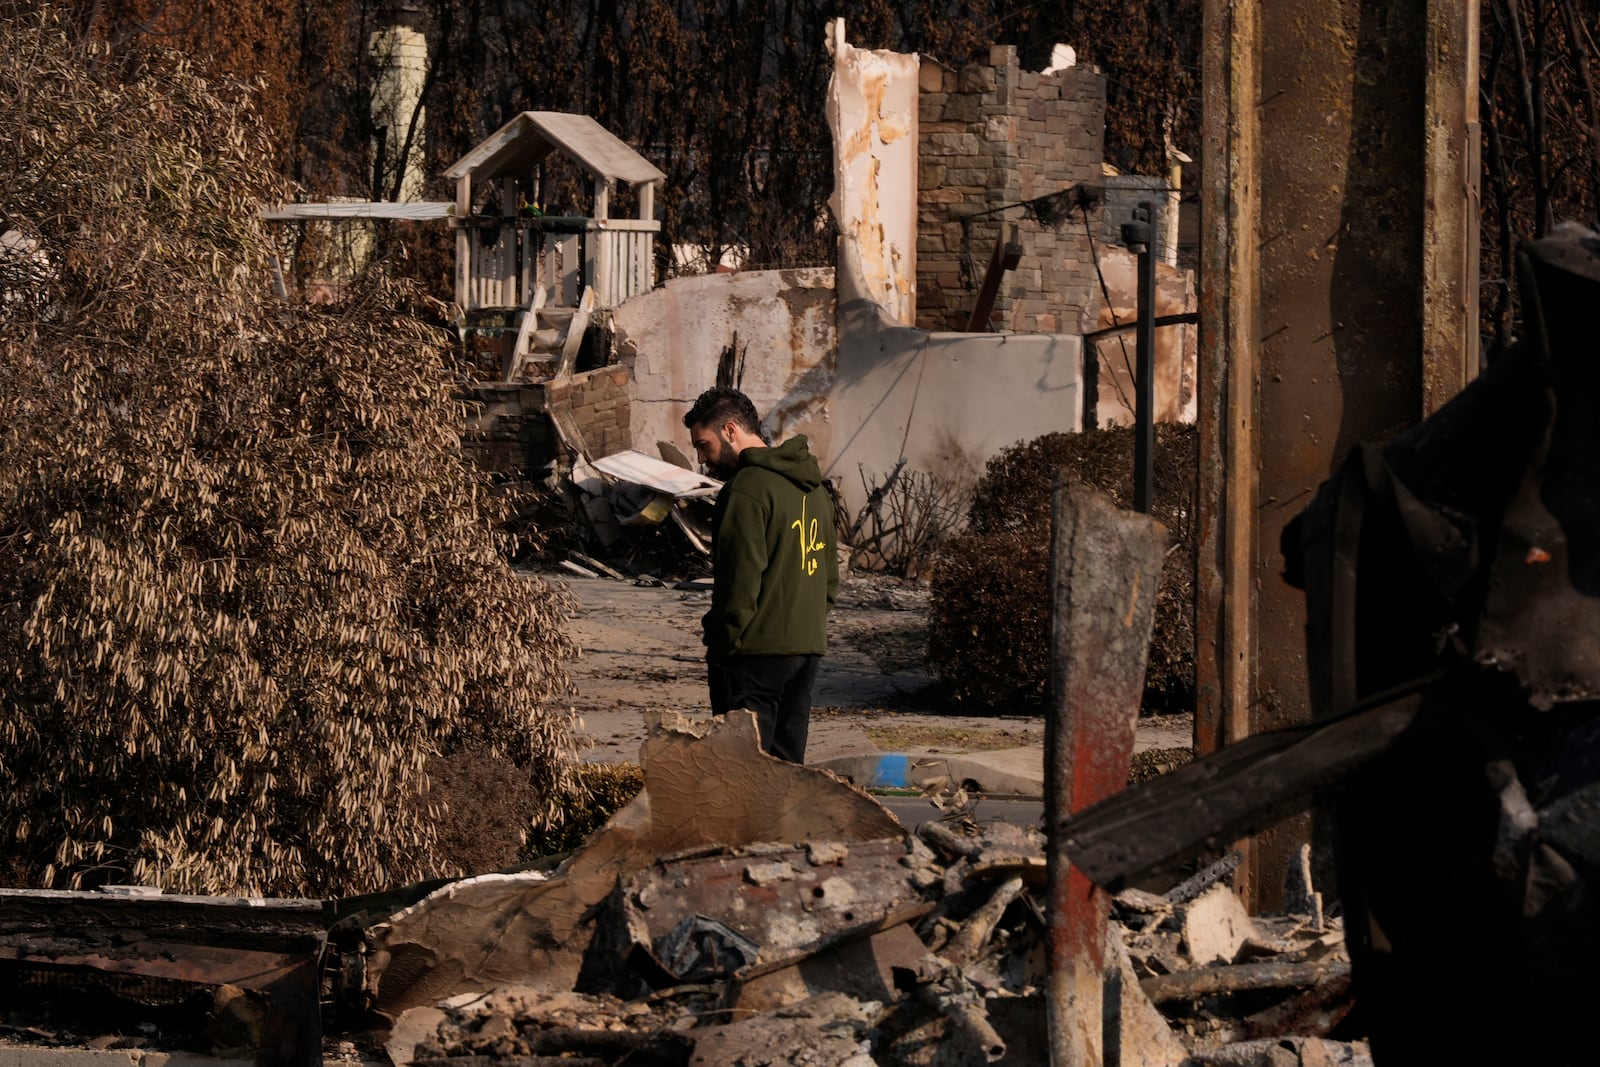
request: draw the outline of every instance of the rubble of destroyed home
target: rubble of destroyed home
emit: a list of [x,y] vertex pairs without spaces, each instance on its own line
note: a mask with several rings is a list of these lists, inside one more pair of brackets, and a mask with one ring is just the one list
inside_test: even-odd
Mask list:
[[[45,1045],[90,1036],[124,1005],[126,1019],[161,1019],[166,1042],[248,1053],[264,1063],[309,1062],[321,1054],[316,1031],[381,1033],[392,1062],[795,1064],[1045,1063],[1044,836],[1036,829],[974,822],[956,810],[908,831],[870,795],[829,772],[781,762],[760,751],[750,715],[705,722],[655,721],[644,749],[645,791],[558,867],[456,880],[403,902],[398,894],[339,903],[232,902],[141,893],[0,893],[0,953],[21,985],[56,992],[7,1009],[12,1038]],[[1114,897],[1108,944],[1107,1034],[1125,1064],[1367,1063],[1362,1046],[1332,1039],[1352,1000],[1339,920],[1323,916],[1316,894],[1303,883],[1288,915],[1250,918],[1227,885],[1235,854],[1160,892],[1131,888]],[[134,1048],[158,1038],[133,1026],[100,1044]],[[118,933],[89,925],[113,917]]]
[[[1092,1049],[1085,1062],[1156,1065],[1353,1064],[1372,1062],[1362,1037],[1380,1032],[1401,1049],[1465,1048],[1480,1037],[1479,1020],[1462,1018],[1456,976],[1474,968],[1513,999],[1515,1013],[1481,1020],[1482,1040],[1499,1048],[1542,1049],[1538,1062],[1568,1062],[1583,1038],[1567,1012],[1587,991],[1580,971],[1594,931],[1585,882],[1595,825],[1592,704],[1600,679],[1586,642],[1553,640],[1551,627],[1591,626],[1592,542],[1551,518],[1594,511],[1570,474],[1594,462],[1593,423],[1555,400],[1580,394],[1594,372],[1575,358],[1586,335],[1576,299],[1549,303],[1540,342],[1514,352],[1429,421],[1380,450],[1360,448],[1289,529],[1287,580],[1306,586],[1313,633],[1330,634],[1321,684],[1348,692],[1332,714],[1297,727],[1253,735],[1131,790],[1126,782],[1166,531],[1077,484],[1057,489],[1053,530],[1053,684],[1062,695],[1046,724],[1046,829],[973,824],[957,811],[908,831],[879,801],[841,777],[763,754],[748,711],[700,723],[658,715],[641,750],[644,790],[563,862],[343,901],[225,901],[147,893],[0,893],[0,954],[17,995],[6,1005],[13,1034],[47,1042],[99,1031],[102,1043],[138,1043],[147,1026],[206,1050],[244,1049],[265,1066],[316,1061],[326,1032],[382,1034],[394,1063],[934,1064],[1075,1062],[1057,1053],[1063,1031]],[[1340,906],[1329,907],[1313,883],[1309,845],[1289,867],[1282,914],[1249,916],[1228,881],[1241,857],[1225,848],[1335,788],[1333,810],[1343,823]],[[1530,278],[1549,291],[1593,295],[1593,239],[1565,234],[1528,253]],[[1479,455],[1490,428],[1527,409],[1538,417],[1520,447]],[[1454,619],[1460,648],[1403,641]],[[1358,628],[1351,599],[1360,591],[1392,611]],[[1215,860],[1184,879],[1155,875],[1209,851]],[[1356,666],[1395,683],[1354,690]],[[1403,583],[1428,583],[1443,596],[1394,596]],[[106,1037],[117,1007],[136,1033]],[[1468,546],[1463,531],[1511,542]],[[1405,977],[1404,998],[1380,983]]]

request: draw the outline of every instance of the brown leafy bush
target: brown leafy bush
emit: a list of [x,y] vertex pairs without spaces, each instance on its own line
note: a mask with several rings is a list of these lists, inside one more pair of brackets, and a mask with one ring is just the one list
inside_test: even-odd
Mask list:
[[537,819],[538,795],[530,784],[528,771],[482,744],[472,744],[429,761],[430,797],[444,809],[437,823],[437,844],[434,850],[442,866],[468,874],[488,873],[516,865],[530,827]]
[[406,310],[420,298],[395,284],[372,278],[335,309],[287,308],[271,298],[259,205],[283,196],[245,94],[208,85],[174,55],[152,55],[130,69],[76,50],[48,14],[0,21],[0,233],[12,233],[0,249],[0,467],[0,857],[49,886],[132,880],[190,892],[347,894],[439,873],[437,815],[426,789],[429,760],[470,743],[524,765],[548,816],[572,782],[564,603],[557,591],[506,566],[484,486],[462,467],[445,338]]
[[577,781],[567,819],[558,826],[534,825],[523,846],[523,857],[529,860],[573,851],[579,848],[617,812],[635,799],[644,787],[643,769],[635,764],[583,763],[574,770]]
[[[993,709],[1039,702],[1046,696],[1049,668],[1049,581],[1050,525],[1053,487],[1063,472],[1105,492],[1124,508],[1132,505],[1133,432],[1118,428],[1074,434],[1051,433],[1005,450],[990,460],[973,494],[968,531],[949,542],[934,573],[929,631],[929,662],[957,704]],[[1194,686],[1194,640],[1196,437],[1193,427],[1163,424],[1158,425],[1152,512],[1170,531],[1173,547],[1164,562],[1146,678],[1147,710],[1186,710]]]

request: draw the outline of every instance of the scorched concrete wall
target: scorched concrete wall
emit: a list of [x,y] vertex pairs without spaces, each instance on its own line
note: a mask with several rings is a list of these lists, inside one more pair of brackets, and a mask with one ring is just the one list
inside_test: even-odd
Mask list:
[[632,365],[633,383],[630,422],[633,448],[656,456],[658,441],[666,441],[693,455],[681,417],[702,391],[715,385],[719,356],[736,343],[745,356],[741,386],[766,418],[767,429],[778,439],[796,432],[811,433],[825,417],[827,397],[833,383],[836,346],[833,270],[825,267],[709,275],[676,279],[649,293],[631,299],[614,309],[612,321],[619,360]]
[[918,55],[856,48],[847,43],[843,18],[827,23],[827,44],[836,66],[827,97],[827,118],[833,134],[835,183],[829,205],[841,229],[863,248],[864,283],[892,320],[908,325],[917,321],[917,275],[918,213],[916,196],[918,164],[919,64]]
[[869,486],[880,483],[902,456],[910,468],[968,485],[981,471],[984,463],[1003,448],[1049,432],[1077,431],[1081,426],[1082,340],[1076,335],[942,333],[895,324],[860,284],[855,251],[848,238],[841,240],[839,275],[839,355],[830,405],[831,419],[814,439],[827,476],[837,479],[851,513],[863,506]]

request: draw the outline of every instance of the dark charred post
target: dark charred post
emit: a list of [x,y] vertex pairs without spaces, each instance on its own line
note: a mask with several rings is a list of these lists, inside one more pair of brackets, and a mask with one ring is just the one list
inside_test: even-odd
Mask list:
[[1099,365],[1098,347],[1096,343],[1086,336],[1083,340],[1083,398],[1082,426],[1085,431],[1098,429]]
[[1152,503],[1154,436],[1153,398],[1154,378],[1155,278],[1155,259],[1152,252],[1152,204],[1142,201],[1135,210],[1133,222],[1123,225],[1121,232],[1123,243],[1137,253],[1137,306],[1134,461],[1134,510],[1149,515]]
[[[1477,234],[1477,3],[1392,2],[1274,4],[1256,0],[1204,0],[1202,184],[1199,543],[1195,746],[1200,753],[1311,719],[1303,595],[1282,582],[1282,529],[1358,442],[1386,442],[1449,399],[1476,373],[1476,259],[1470,234]],[[1236,887],[1255,910],[1276,910],[1287,871],[1310,836],[1310,818],[1296,816],[1247,841]]]
[[[1258,831],[1310,805],[1314,796],[1385,752],[1406,732],[1415,728],[1420,704],[1417,687],[1440,677],[1430,674],[1412,685],[1381,693],[1338,717],[1251,736],[1152,781],[1116,795],[1077,815],[1067,828],[1061,847],[1069,853],[1078,871],[1113,893],[1150,874],[1170,871],[1200,851]],[[1234,858],[1201,874],[1216,881],[1236,868],[1241,860]],[[1170,898],[1188,893],[1187,883],[1176,888]]]
[[1080,484],[1067,483],[1055,490],[1052,553],[1052,627],[1051,698],[1045,738],[1048,887],[1047,941],[1049,1030],[1052,1067],[1102,1063],[1102,994],[1108,897],[1068,862],[1062,825],[1070,814],[1123,789],[1127,779],[1141,699],[1166,530],[1151,518],[1116,508],[1109,499]]
[[995,247],[967,325],[967,332],[987,332],[991,329],[990,318],[1005,273],[1016,268],[1021,256],[1021,245],[1018,238],[1018,226],[1014,223],[1002,222],[998,228]]

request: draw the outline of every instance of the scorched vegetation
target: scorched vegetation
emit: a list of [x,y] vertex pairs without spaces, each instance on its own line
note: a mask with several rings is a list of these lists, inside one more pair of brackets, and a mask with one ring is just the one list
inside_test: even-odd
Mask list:
[[429,760],[462,745],[483,745],[527,769],[548,816],[570,780],[569,644],[559,592],[509,569],[500,551],[483,485],[461,465],[446,338],[413,314],[418,295],[373,277],[335,308],[288,307],[273,298],[258,207],[284,195],[245,92],[208,84],[174,54],[107,57],[75,45],[48,14],[1,21],[0,29],[0,361],[0,853],[15,878],[58,888],[133,881],[189,892],[328,894],[363,890],[438,873],[436,807],[427,790]]

